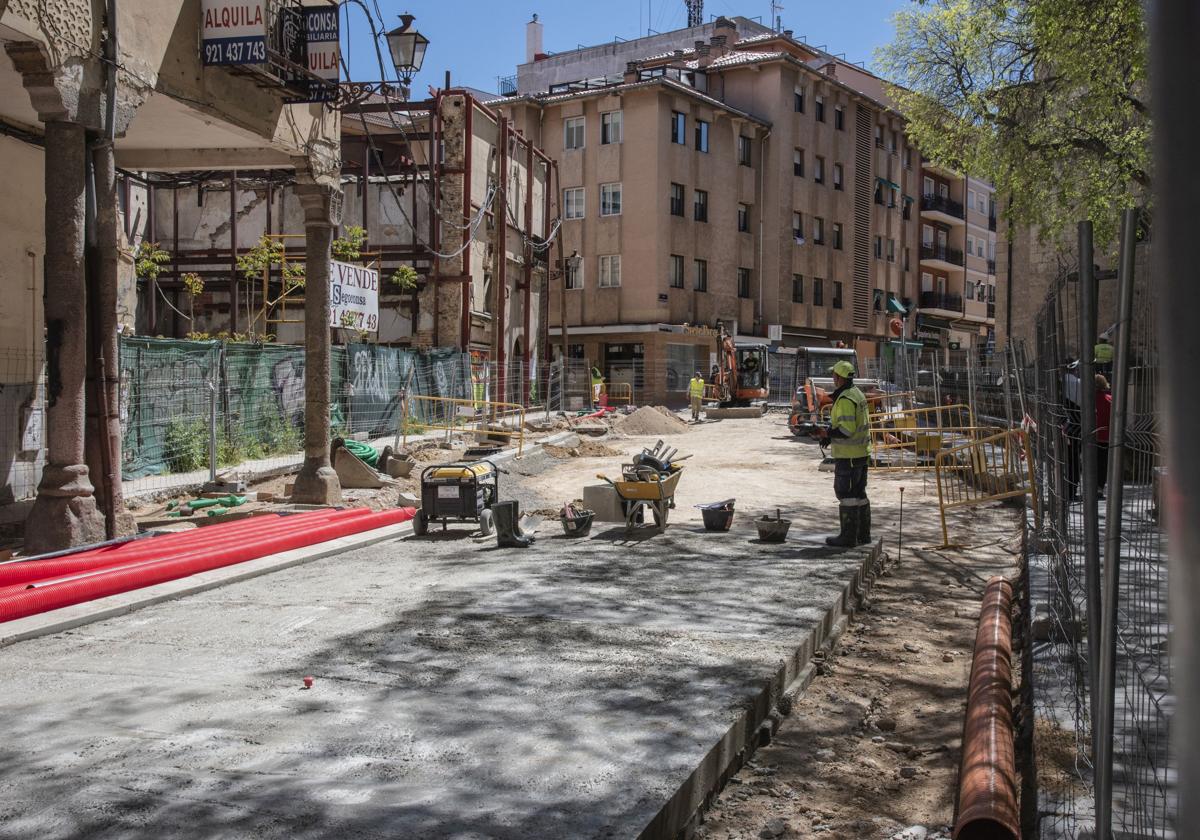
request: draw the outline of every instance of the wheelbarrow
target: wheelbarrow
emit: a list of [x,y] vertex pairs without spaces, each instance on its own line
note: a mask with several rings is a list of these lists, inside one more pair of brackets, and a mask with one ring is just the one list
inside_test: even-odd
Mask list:
[[653,515],[655,525],[642,525],[647,529],[661,532],[667,527],[669,510],[674,507],[674,494],[682,472],[682,467],[672,467],[669,472],[661,472],[650,467],[627,465],[623,468],[623,480],[615,481],[600,473],[596,476],[613,487],[621,501],[627,534],[639,526],[639,519],[644,523],[646,511]]

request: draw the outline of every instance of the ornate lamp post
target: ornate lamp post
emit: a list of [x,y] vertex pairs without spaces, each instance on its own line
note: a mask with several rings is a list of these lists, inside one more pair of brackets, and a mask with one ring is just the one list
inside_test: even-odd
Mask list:
[[421,68],[429,40],[413,27],[415,16],[406,13],[400,15],[401,26],[386,33],[386,38],[394,66],[401,83],[402,95],[407,100],[412,79]]

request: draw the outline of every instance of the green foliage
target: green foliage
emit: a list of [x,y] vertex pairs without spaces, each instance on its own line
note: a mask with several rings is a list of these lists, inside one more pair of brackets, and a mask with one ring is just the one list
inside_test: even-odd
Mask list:
[[197,297],[203,293],[205,286],[204,280],[196,273],[189,272],[185,274],[180,278],[187,292],[193,297]]
[[357,226],[350,226],[346,228],[345,235],[334,239],[331,244],[331,250],[335,259],[345,262],[354,261],[360,259],[363,246],[367,239],[367,233],[364,228]]
[[908,132],[924,155],[946,166],[991,181],[1011,220],[1038,226],[1049,237],[1082,218],[1094,220],[1098,245],[1113,241],[1119,208],[1147,202],[1150,194],[1150,120],[1147,103],[1147,35],[1141,0],[931,0],[896,14],[896,39],[876,56],[883,71],[899,84],[888,91],[908,120]]
[[412,266],[404,265],[400,265],[389,278],[389,282],[393,285],[404,291],[415,289],[417,287],[418,275],[417,271]]
[[208,465],[208,423],[202,420],[173,420],[168,423],[164,435],[163,448],[164,458],[171,472],[184,473],[201,469]]
[[284,283],[284,293],[304,286],[305,278],[305,264],[301,261],[285,261],[285,249],[282,241],[263,236],[256,245],[239,256],[237,260],[237,268],[247,280],[255,281],[261,279],[263,272],[270,267],[279,266]]
[[134,263],[136,276],[140,279],[151,281],[156,281],[164,265],[171,261],[171,254],[159,247],[158,243],[142,240],[134,251]]

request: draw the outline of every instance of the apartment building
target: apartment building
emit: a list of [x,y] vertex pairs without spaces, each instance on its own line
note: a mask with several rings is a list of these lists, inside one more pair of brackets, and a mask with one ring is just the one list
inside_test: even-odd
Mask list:
[[551,283],[549,331],[561,350],[564,319],[569,355],[598,364],[612,380],[633,380],[651,398],[680,395],[695,368],[708,369],[715,323],[721,319],[740,341],[767,343],[777,350],[845,343],[867,360],[892,352],[917,289],[922,172],[920,155],[907,143],[902,116],[881,99],[878,78],[793,38],[742,18],[718,18],[714,23],[649,38],[547,56],[539,51],[540,28],[531,32],[529,61],[518,69],[514,93],[493,103],[556,162],[563,255],[579,255],[564,266],[564,283]]

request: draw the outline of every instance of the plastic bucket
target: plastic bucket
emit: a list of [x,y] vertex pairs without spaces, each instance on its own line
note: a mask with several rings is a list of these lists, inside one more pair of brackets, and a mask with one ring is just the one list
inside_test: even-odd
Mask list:
[[731,505],[727,508],[701,508],[703,522],[705,529],[709,531],[726,531],[730,530],[734,516],[734,510]]
[[771,543],[781,543],[785,541],[791,522],[787,519],[762,518],[756,521],[757,530],[761,541]]
[[569,537],[583,537],[588,535],[595,515],[593,511],[588,510],[586,511],[580,511],[578,515],[573,518],[560,517],[560,522],[563,528],[564,534]]

